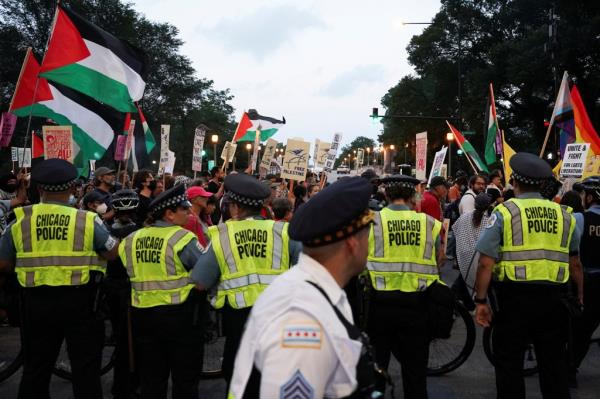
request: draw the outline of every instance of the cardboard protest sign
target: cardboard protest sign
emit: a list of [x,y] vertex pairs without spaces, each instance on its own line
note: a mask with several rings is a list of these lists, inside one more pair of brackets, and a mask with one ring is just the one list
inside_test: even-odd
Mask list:
[[340,145],[342,137],[342,133],[335,133],[326,159],[324,167],[324,171],[331,172],[333,168],[338,149]]
[[43,135],[44,149],[45,150],[44,155],[45,159],[60,158],[68,161],[72,163],[74,156],[74,152],[72,134],[72,126],[42,126]]
[[164,170],[164,174],[173,174],[175,165],[176,158],[174,152],[169,150],[168,156],[168,160]]
[[134,140],[135,120],[131,120],[130,123],[127,136],[126,137],[126,141],[124,155],[124,160],[127,161],[129,160],[133,146]]
[[430,183],[432,178],[436,176],[443,176],[442,169],[444,160],[445,160],[446,155],[447,151],[447,147],[443,146],[441,150],[437,152],[436,152],[430,173],[428,181],[428,183]]
[[226,141],[221,154],[221,159],[225,161],[227,163],[232,162],[234,157],[237,146],[237,143],[232,143],[228,141]]
[[319,168],[323,168],[325,165],[329,151],[331,147],[331,143],[322,141],[319,141],[318,147],[316,152],[315,161],[315,167]]
[[202,154],[205,137],[207,130],[205,126],[199,125],[195,130],[192,159],[192,170],[199,173],[202,169]]
[[161,144],[160,149],[159,170],[159,174],[163,174],[169,160],[169,153],[170,125],[161,125]]
[[3,112],[1,116],[0,123],[0,147],[8,147],[10,144],[13,135],[17,120],[17,116],[11,113],[7,112]]
[[416,134],[416,178],[420,180],[426,179],[427,146],[427,132],[424,132]]
[[126,146],[127,136],[123,135],[118,135],[117,138],[115,149],[114,159],[117,161],[123,161],[125,158],[125,150]]
[[316,167],[317,167],[317,159],[319,148],[320,142],[319,138],[315,139],[315,143],[313,149],[313,157],[312,155],[313,161],[313,166]]
[[265,149],[260,163],[260,167],[265,169],[269,169],[271,165],[271,161],[273,160],[278,142],[275,140],[271,138],[269,138],[266,143],[265,145]]
[[563,178],[579,178],[583,176],[585,166],[588,153],[590,147],[590,143],[574,143],[566,145],[562,166],[560,170],[560,176]]
[[291,180],[302,181],[305,179],[308,169],[308,160],[310,149],[310,143],[299,140],[288,139],[286,146],[286,150],[281,173],[282,178]]

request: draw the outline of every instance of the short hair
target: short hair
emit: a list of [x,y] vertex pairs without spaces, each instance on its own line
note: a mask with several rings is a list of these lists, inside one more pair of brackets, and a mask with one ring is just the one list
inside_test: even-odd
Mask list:
[[279,219],[283,219],[287,213],[292,211],[292,205],[290,201],[286,198],[278,198],[274,199],[271,206],[274,214],[275,218]]
[[385,193],[389,200],[392,201],[399,199],[406,201],[410,200],[410,198],[414,196],[417,190],[413,187],[409,187],[398,185],[393,185],[385,188]]
[[213,166],[215,167],[211,168],[210,173],[211,177],[215,177],[220,170],[221,168],[217,166]]
[[134,176],[132,184],[133,188],[137,190],[141,190],[143,185],[148,177],[148,176],[152,175],[152,171],[145,169],[141,169],[143,170],[138,171]]
[[487,184],[488,179],[486,178],[488,177],[480,173],[479,173],[472,176],[471,177],[469,181],[469,187],[471,187],[475,184],[476,180],[480,178],[484,180],[484,184]]

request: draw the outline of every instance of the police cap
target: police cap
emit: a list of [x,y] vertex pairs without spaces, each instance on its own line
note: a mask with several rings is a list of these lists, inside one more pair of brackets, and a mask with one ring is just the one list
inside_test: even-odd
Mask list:
[[260,182],[255,178],[249,175],[241,173],[228,175],[224,181],[225,189],[229,198],[234,202],[251,207],[261,207],[266,199],[271,195],[271,190],[268,186]]
[[69,190],[76,182],[78,176],[78,172],[74,165],[63,159],[54,158],[52,159],[45,160],[33,167],[31,174],[31,179],[39,185],[42,190],[52,192],[60,192]]
[[553,171],[548,163],[534,154],[524,152],[520,152],[511,157],[509,164],[513,171],[512,178],[521,183],[532,185],[540,185],[546,180],[554,177]]
[[402,175],[392,175],[381,179],[380,181],[386,188],[391,187],[397,187],[397,186],[409,188],[415,188],[419,183],[420,185],[420,180],[417,179],[410,176]]
[[150,211],[153,213],[157,213],[167,208],[174,206],[180,206],[188,208],[192,206],[188,199],[185,186],[180,184],[162,193],[157,197],[150,203]]
[[300,242],[309,247],[314,247],[331,244],[346,238],[369,226],[373,221],[373,212],[368,209],[369,201],[372,191],[372,186],[366,179],[358,177],[345,178],[332,184],[297,209],[290,223],[289,230],[289,237]]

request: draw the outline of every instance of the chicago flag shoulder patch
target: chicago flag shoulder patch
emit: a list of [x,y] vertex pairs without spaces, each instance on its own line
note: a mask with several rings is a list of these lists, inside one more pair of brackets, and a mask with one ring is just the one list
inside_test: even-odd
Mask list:
[[305,321],[303,322],[289,322],[283,327],[281,346],[285,348],[296,348],[319,349],[321,348],[322,340],[322,327],[317,323],[309,321]]

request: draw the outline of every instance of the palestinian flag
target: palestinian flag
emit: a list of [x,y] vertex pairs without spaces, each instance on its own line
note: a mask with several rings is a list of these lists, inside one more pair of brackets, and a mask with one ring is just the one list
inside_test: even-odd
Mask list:
[[280,126],[286,123],[285,118],[278,120],[274,118],[259,115],[257,111],[251,108],[247,113],[245,111],[244,113],[233,138],[233,142],[244,141],[255,141],[256,131],[260,131],[260,141],[264,142],[274,135],[278,130]]
[[138,111],[139,117],[142,127],[144,135],[144,140],[146,153],[149,154],[153,149],[156,145],[155,139],[150,129],[143,113],[140,107],[136,104]]
[[481,159],[474,148],[469,141],[465,139],[458,129],[457,129],[447,121],[446,122],[454,136],[459,146],[465,154],[468,157],[472,160],[476,167],[481,171],[490,172],[485,164]]
[[41,69],[41,76],[87,95],[122,112],[136,112],[135,102],[142,98],[145,87],[146,65],[144,53],[86,20],[76,13],[59,5],[48,48]]
[[60,84],[50,83],[45,78],[39,78],[35,100],[33,97],[40,66],[29,48],[11,103],[10,111],[20,117],[26,117],[30,115],[50,119],[58,125],[71,125],[73,129],[73,137],[76,156],[85,161],[82,167],[91,159],[96,160],[100,159],[113,142],[114,132],[122,128],[124,115],[111,108],[97,102],[93,99]]
[[497,148],[496,149],[499,135],[500,135],[499,126],[497,119],[495,103],[492,83],[491,82],[489,88],[488,105],[486,111],[487,130],[486,135],[484,156],[487,164],[490,165],[496,162]]

